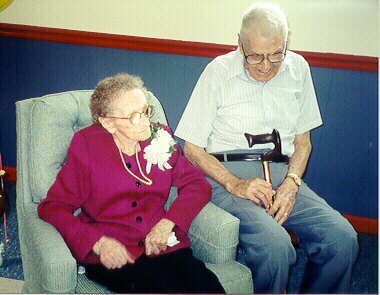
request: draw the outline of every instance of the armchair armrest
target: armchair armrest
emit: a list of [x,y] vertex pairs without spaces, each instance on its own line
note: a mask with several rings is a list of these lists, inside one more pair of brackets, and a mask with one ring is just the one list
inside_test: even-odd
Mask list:
[[209,202],[194,220],[189,231],[189,235],[194,255],[206,263],[218,264],[232,262],[236,260],[236,251],[238,243],[239,227],[239,219],[233,216],[224,210]]
[[77,263],[60,234],[53,226],[40,219],[37,214],[37,204],[32,204],[24,211],[23,222],[24,228],[21,234],[28,234],[21,237],[25,244],[24,250],[26,255],[23,255],[24,263],[24,271],[33,272],[31,275],[38,281],[39,286],[43,290],[35,290],[39,293],[75,293],[75,288],[77,284]]

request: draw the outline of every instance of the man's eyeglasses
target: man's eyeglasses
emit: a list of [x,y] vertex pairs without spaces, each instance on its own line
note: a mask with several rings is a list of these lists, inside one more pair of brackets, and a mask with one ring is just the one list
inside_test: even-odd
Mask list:
[[147,105],[142,112],[134,112],[128,117],[123,117],[107,116],[105,117],[110,118],[118,119],[129,120],[133,125],[137,125],[140,121],[143,115],[148,119],[152,117],[153,113],[153,106],[151,105]]
[[282,52],[281,52],[270,54],[258,54],[254,53],[249,55],[246,55],[242,42],[240,42],[241,46],[245,59],[245,60],[248,64],[253,65],[259,64],[263,62],[266,57],[270,63],[278,63],[284,60],[286,55],[287,47],[287,42],[284,49]]

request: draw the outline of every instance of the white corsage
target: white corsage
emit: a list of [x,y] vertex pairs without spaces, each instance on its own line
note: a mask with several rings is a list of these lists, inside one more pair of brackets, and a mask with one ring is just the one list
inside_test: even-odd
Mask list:
[[176,151],[175,145],[176,143],[172,136],[163,128],[163,125],[158,123],[157,125],[151,127],[152,134],[150,139],[151,143],[144,149],[144,157],[147,161],[146,170],[147,174],[149,174],[151,170],[152,165],[158,165],[159,169],[163,171],[166,169],[170,169],[172,168],[168,161],[171,157],[172,153]]

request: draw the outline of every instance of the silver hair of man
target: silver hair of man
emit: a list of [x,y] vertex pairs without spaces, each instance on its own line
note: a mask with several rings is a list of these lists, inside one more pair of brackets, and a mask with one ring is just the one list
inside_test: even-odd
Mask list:
[[242,22],[240,32],[240,36],[244,41],[252,34],[256,34],[260,35],[264,37],[273,37],[277,36],[282,35],[284,41],[286,41],[288,37],[288,25],[287,18],[285,14],[281,8],[277,5],[273,3],[267,2],[259,2],[250,6],[247,11],[243,15]]

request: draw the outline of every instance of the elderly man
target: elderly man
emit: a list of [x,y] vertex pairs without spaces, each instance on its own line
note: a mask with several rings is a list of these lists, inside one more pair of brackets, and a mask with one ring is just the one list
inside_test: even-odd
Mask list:
[[[301,180],[307,165],[312,147],[309,131],[322,124],[309,66],[302,56],[288,50],[288,27],[285,15],[278,6],[270,3],[256,3],[243,16],[238,42],[239,46],[237,50],[216,58],[206,68],[199,79],[177,128],[175,135],[185,140],[185,153],[192,162],[204,170],[213,188],[213,202],[240,219],[240,260],[252,269],[255,293],[281,293],[286,289],[290,265],[296,262],[296,253],[286,229],[294,231],[299,238],[301,247],[306,249],[309,260],[300,292],[316,293],[343,293],[349,291],[353,263],[356,259],[358,250],[357,236],[351,225]],[[271,163],[272,185],[263,179],[261,163],[236,160],[258,150],[249,149],[244,133],[257,134],[270,133],[276,128],[281,136],[283,153],[289,156],[289,163]],[[272,143],[256,147],[265,149],[272,148]],[[228,157],[232,153],[241,153],[239,157]]]

